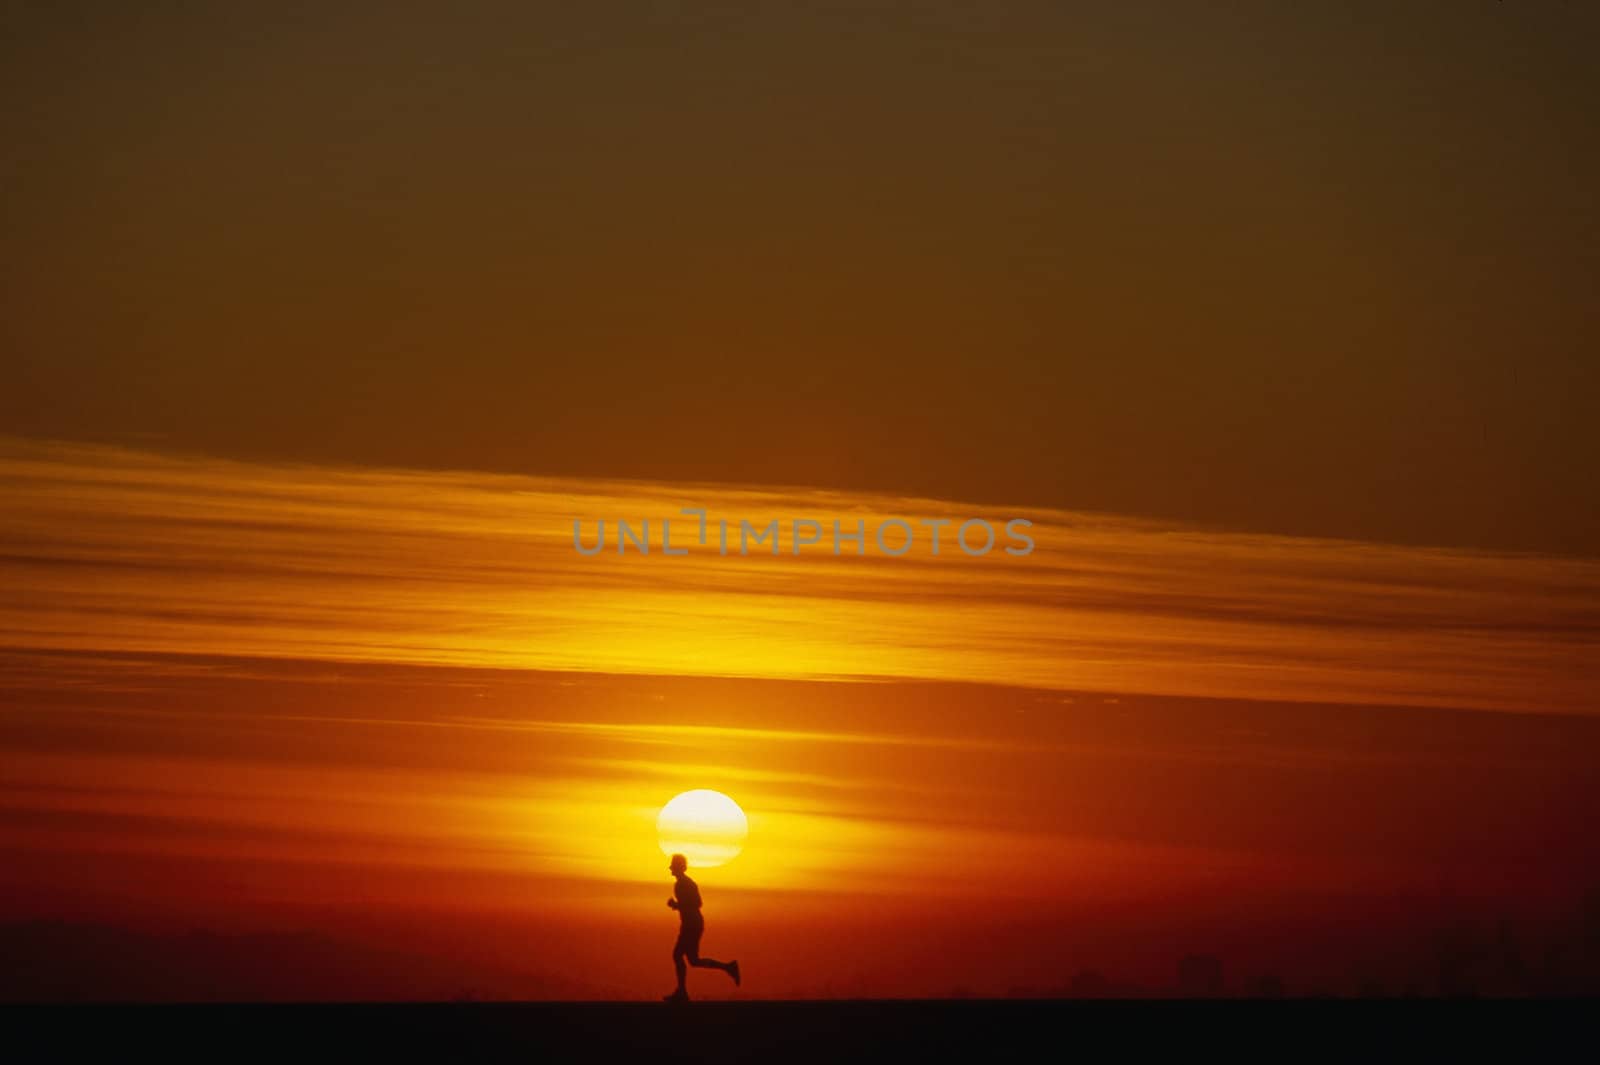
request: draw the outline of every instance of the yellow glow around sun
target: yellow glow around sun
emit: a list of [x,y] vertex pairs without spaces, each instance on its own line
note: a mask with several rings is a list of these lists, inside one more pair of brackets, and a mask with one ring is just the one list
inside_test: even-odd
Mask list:
[[748,821],[743,810],[727,795],[709,789],[697,789],[678,794],[662,808],[657,819],[658,843],[665,854],[683,853],[692,868],[716,867],[729,861],[740,853],[748,833]]

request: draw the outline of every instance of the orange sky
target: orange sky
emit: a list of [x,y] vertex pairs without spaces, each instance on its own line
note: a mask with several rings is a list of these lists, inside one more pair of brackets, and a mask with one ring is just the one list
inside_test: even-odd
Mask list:
[[[1240,535],[1030,509],[1039,548],[1027,558],[579,557],[570,546],[571,517],[672,515],[680,503],[751,519],[770,513],[1013,516],[952,503],[785,491],[252,464],[98,448],[11,442],[0,461],[5,490],[0,832],[6,917],[55,916],[157,928],[305,929],[422,952],[511,967],[486,981],[506,994],[651,995],[662,981],[671,931],[654,813],[677,791],[712,786],[737,798],[751,818],[746,852],[701,876],[713,941],[765,970],[762,993],[916,994],[1060,987],[1085,966],[1160,984],[1179,951],[1213,949],[1264,971],[1342,970],[1380,928],[1455,904],[1551,920],[1600,872],[1585,813],[1600,759],[1584,609],[1600,571],[1586,560]],[[1367,938],[1284,956],[1273,935],[1331,938],[1324,923],[1363,915]],[[995,946],[992,969],[961,960],[974,941]],[[818,943],[849,944],[842,961]]]

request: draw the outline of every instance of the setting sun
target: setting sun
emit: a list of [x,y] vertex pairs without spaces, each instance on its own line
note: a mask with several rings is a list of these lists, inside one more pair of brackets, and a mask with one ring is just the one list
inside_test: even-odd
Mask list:
[[748,833],[748,821],[744,812],[729,796],[713,790],[697,789],[678,794],[662,808],[657,819],[659,845],[665,854],[683,853],[692,867],[715,867],[730,861],[740,853]]

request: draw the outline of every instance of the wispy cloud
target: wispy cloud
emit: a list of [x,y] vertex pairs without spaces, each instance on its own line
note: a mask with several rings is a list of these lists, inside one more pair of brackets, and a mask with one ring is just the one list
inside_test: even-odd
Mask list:
[[[1590,560],[1241,534],[1045,508],[983,508],[945,501],[812,490],[593,481],[464,473],[251,463],[86,445],[7,440],[0,445],[0,645],[29,649],[230,655],[716,676],[951,679],[1083,690],[1581,712],[1595,708],[1600,635],[1600,563]],[[572,549],[572,520],[674,518],[686,506],[737,519],[864,517],[870,529],[884,518],[1031,518],[1037,549],[1028,557],[789,555],[583,558]]]

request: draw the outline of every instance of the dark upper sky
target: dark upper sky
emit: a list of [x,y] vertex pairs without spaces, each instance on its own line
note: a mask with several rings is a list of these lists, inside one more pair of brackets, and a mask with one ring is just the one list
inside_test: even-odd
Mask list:
[[963,498],[1105,509],[1267,530],[1599,553],[1596,279],[1600,6],[1576,3],[1282,4],[496,4],[198,5],[186,12],[68,3],[9,6],[0,17],[0,346],[0,432],[101,439],[250,456],[910,490]]

